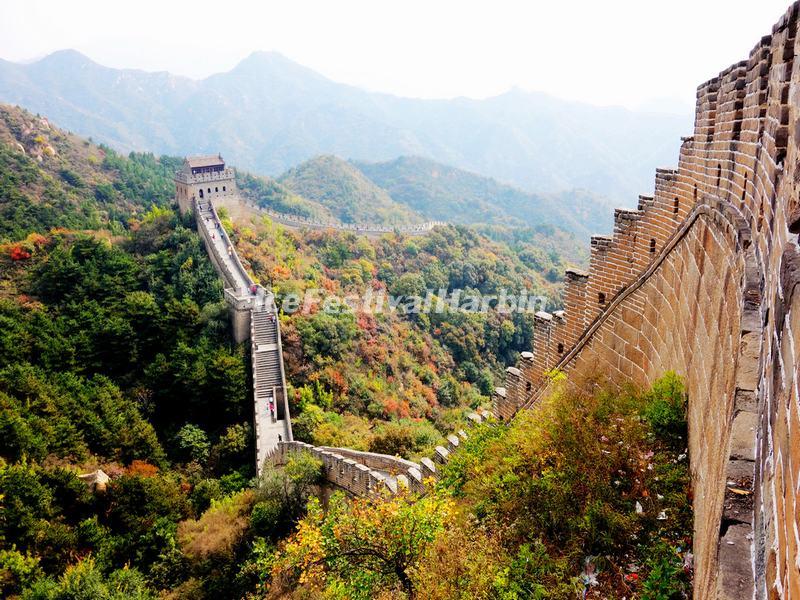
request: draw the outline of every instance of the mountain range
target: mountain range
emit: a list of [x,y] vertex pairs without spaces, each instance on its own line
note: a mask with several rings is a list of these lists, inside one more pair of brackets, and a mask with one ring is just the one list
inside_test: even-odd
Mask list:
[[340,220],[346,223],[368,222],[390,224],[406,224],[421,220],[420,213],[402,203],[395,202],[387,191],[367,178],[356,166],[334,155],[323,155],[307,161],[289,170],[279,178],[278,182],[299,196],[320,204]]
[[594,233],[602,233],[611,230],[613,210],[607,198],[580,189],[548,194],[530,193],[477,174],[416,156],[405,156],[386,162],[347,161],[334,155],[320,155],[291,168],[275,179],[237,171],[237,182],[244,195],[263,207],[317,219],[335,219],[347,223],[375,223],[387,225],[406,225],[429,220],[441,220],[456,224],[525,228],[549,227],[552,234],[556,229],[585,238]]
[[493,179],[417,156],[404,156],[390,161],[375,163],[352,161],[357,168],[376,185],[385,190],[394,201],[407,206],[425,218],[465,224],[485,224],[535,227],[544,224],[550,224],[582,236],[609,231],[612,226],[613,206],[608,198],[579,189],[546,194],[528,192]]
[[412,99],[377,93],[334,82],[276,53],[256,52],[229,71],[196,81],[166,73],[104,67],[73,50],[62,50],[27,65],[0,60],[0,100],[44,114],[71,130],[121,150],[143,150],[176,155],[221,152],[230,163],[258,173],[275,176],[305,160],[321,154],[333,154],[358,161],[390,161],[402,156],[414,155],[482,174],[533,192],[556,192],[582,187],[602,194],[625,206],[633,204],[637,195],[652,189],[654,167],[676,164],[676,139],[690,131],[690,116],[631,111],[616,107],[598,107],[517,90],[483,100],[460,98],[441,100]]

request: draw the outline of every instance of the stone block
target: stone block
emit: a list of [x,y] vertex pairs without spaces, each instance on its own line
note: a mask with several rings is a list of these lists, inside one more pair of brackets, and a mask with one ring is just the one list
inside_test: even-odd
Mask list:
[[734,417],[731,429],[730,456],[733,459],[738,460],[755,461],[755,452],[756,430],[758,423],[758,418],[756,414],[744,411],[739,411]]
[[422,475],[424,478],[433,477],[434,479],[438,479],[437,467],[433,461],[430,458],[424,457],[419,461],[422,467]]
[[752,532],[751,526],[747,524],[735,524],[728,527],[720,542],[718,559],[719,563],[718,598],[729,600],[751,600],[753,596],[754,580],[750,553]]
[[434,453],[434,460],[439,464],[446,464],[449,458],[449,451],[445,447],[441,446],[436,446]]

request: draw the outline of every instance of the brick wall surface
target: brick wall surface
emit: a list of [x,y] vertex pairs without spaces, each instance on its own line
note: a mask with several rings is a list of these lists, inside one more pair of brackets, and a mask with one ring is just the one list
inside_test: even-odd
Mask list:
[[[798,4],[794,4],[745,59],[698,87],[694,134],[682,140],[677,169],[657,169],[654,196],[640,196],[637,210],[616,210],[613,235],[592,237],[589,273],[567,272],[564,315],[537,314],[532,353],[522,357],[495,398],[496,412],[503,419],[536,402],[547,389],[546,372],[558,366],[574,381],[600,371],[614,381],[632,381],[644,387],[670,369],[684,376],[689,394],[689,445],[695,509],[695,598],[800,598],[800,512],[797,505],[800,488],[800,406],[796,349],[800,347],[800,296],[794,293],[800,278],[800,256],[797,235],[800,231],[800,62],[793,61],[800,41],[797,31]],[[749,490],[744,496],[731,490]]]

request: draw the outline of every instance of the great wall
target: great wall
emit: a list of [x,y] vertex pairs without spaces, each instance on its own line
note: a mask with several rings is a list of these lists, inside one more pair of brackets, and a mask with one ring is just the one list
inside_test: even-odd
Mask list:
[[329,221],[314,219],[297,215],[282,213],[247,202],[252,208],[268,216],[271,220],[293,229],[304,229],[319,230],[334,229],[342,231],[348,231],[368,236],[378,236],[393,232],[408,236],[416,236],[423,235],[433,230],[435,227],[445,225],[445,221],[429,221],[422,223],[410,225],[400,225],[394,226],[366,223],[344,223],[336,221]]
[[[694,598],[800,598],[800,405],[796,353],[800,338],[800,253],[797,236],[800,230],[800,60],[795,66],[799,6],[796,2],[745,59],[698,87],[694,134],[682,139],[677,169],[657,169],[654,196],[640,196],[636,210],[616,210],[613,236],[593,236],[589,272],[567,271],[563,311],[536,314],[532,353],[526,351],[493,397],[495,416],[504,420],[535,404],[549,390],[553,369],[563,371],[573,383],[600,373],[612,381],[646,386],[670,369],[684,377],[689,401],[689,450],[694,503]],[[457,446],[460,436],[449,436],[447,448],[439,447],[433,460],[415,462],[343,449],[317,448],[293,441],[281,367],[286,435],[259,450],[257,467],[268,457],[279,465],[294,451],[310,451],[322,460],[328,480],[356,495],[405,485],[416,491]],[[229,264],[198,217],[199,230],[226,285],[237,340],[241,341],[256,309],[252,300],[236,292],[237,258]],[[176,177],[179,203],[184,212],[203,202],[192,194],[200,188]],[[208,194],[218,176],[210,174],[200,177]],[[224,185],[219,195],[231,193]]]
[[277,309],[272,292],[255,283],[243,265],[213,205],[212,199],[228,198],[236,196],[236,190],[233,171],[227,168],[220,157],[196,157],[185,161],[182,169],[175,174],[176,198],[181,212],[194,214],[198,230],[214,266],[224,283],[224,295],[230,309],[234,340],[239,344],[249,339],[251,347],[256,470],[260,469],[269,454],[273,452],[279,442],[292,440],[291,420],[287,396]]
[[[416,462],[378,453],[357,451],[345,448],[319,447],[296,441],[279,443],[270,458],[274,465],[284,465],[289,457],[295,452],[308,452],[319,459],[323,464],[323,471],[326,481],[354,495],[362,495],[378,492],[395,494],[404,489],[421,495],[426,492],[426,482],[430,480],[437,481],[440,475],[439,468],[447,463],[451,453],[457,450],[461,442],[468,438],[468,433],[462,429],[456,434],[448,435],[446,445],[437,446],[432,457],[425,457]],[[470,427],[494,419],[488,413],[480,410],[469,414],[467,422]]]
[[[255,442],[255,469],[259,474],[267,461],[280,467],[294,452],[308,452],[322,460],[325,480],[354,495],[361,495],[381,490],[393,494],[404,488],[424,494],[426,478],[438,479],[437,465],[446,464],[450,454],[467,435],[464,431],[448,436],[446,446],[437,446],[433,458],[424,458],[418,463],[386,455],[340,448],[316,447],[293,439],[281,344],[279,316],[272,292],[255,283],[243,265],[213,203],[230,201],[245,202],[238,193],[233,170],[227,167],[219,155],[186,158],[182,169],[175,173],[176,199],[182,214],[192,214],[211,261],[224,284],[224,296],[230,309],[233,337],[237,344],[249,339],[251,344]],[[366,226],[341,228],[365,235],[405,231],[406,235],[417,235],[431,230],[438,221],[401,230]],[[471,425],[485,421],[490,416],[481,410],[470,414],[467,422]],[[313,222],[302,221],[303,227]]]
[[637,210],[616,210],[613,236],[593,236],[589,272],[567,271],[564,312],[536,314],[533,352],[524,353],[517,366],[508,369],[506,385],[495,393],[495,412],[502,420],[535,403],[549,389],[549,370],[560,369],[574,382],[601,372],[613,381],[647,385],[669,369],[685,377],[689,403],[689,452],[693,485],[695,577],[695,598],[800,598],[800,410],[796,352],[800,351],[800,257],[797,235],[800,229],[800,63],[794,60],[799,48],[797,2],[755,47],[747,60],[735,64],[698,88],[694,134],[682,140],[677,168],[656,171],[654,196],[640,196]]

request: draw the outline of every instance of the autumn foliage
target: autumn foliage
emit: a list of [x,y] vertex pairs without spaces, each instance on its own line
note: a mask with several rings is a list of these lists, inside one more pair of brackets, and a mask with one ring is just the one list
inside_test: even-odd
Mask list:
[[[685,398],[681,381],[670,373],[645,392],[610,390],[600,381],[587,382],[586,390],[560,388],[533,410],[521,413],[509,427],[484,425],[471,429],[469,438],[451,457],[437,486],[421,498],[409,494],[332,501],[326,513],[312,499],[308,514],[281,550],[272,570],[272,597],[387,598],[424,598],[434,600],[456,598],[541,598],[571,600],[577,597],[593,598],[678,599],[690,594],[692,521],[686,441]],[[386,438],[386,443],[403,439],[398,430]]]

